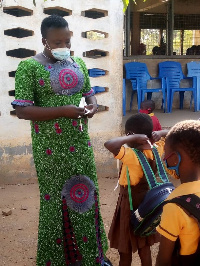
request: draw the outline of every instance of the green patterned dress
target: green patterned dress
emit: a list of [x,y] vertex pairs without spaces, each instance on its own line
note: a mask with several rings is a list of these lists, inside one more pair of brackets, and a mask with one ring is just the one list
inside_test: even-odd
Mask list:
[[[79,262],[82,266],[104,265],[104,255],[107,250],[107,241],[99,208],[99,202],[98,187],[95,164],[91,143],[88,134],[88,119],[71,119],[62,117],[58,119],[46,121],[31,121],[32,143],[34,160],[38,177],[40,193],[40,208],[38,241],[37,266],[57,266],[70,265]],[[78,107],[82,97],[89,97],[94,94],[91,88],[87,69],[82,59],[78,58],[73,58],[73,63],[68,61],[59,61],[54,64],[44,66],[32,58],[20,62],[16,74],[16,78],[15,99],[12,103],[13,106],[29,106],[33,105],[43,107],[55,107],[74,104]]]

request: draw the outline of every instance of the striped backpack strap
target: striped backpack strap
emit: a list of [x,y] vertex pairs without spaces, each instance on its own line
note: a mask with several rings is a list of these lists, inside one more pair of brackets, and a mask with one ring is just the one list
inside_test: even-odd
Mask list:
[[169,180],[166,172],[162,161],[160,156],[156,148],[154,146],[152,150],[152,151],[154,155],[154,159],[155,157],[158,173],[158,174],[160,178],[163,182],[164,183],[169,182]]
[[[145,155],[140,151],[136,149],[133,149],[134,153],[135,152],[138,159],[141,165],[146,178],[150,188],[151,189],[159,185],[160,185],[156,180],[155,174],[154,173]],[[162,162],[159,154],[156,148],[154,147],[152,150],[156,163],[158,171],[158,174],[163,183],[169,182],[165,169]]]

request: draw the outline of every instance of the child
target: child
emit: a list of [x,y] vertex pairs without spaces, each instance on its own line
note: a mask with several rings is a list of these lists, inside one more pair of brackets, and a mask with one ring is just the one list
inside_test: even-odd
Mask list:
[[[196,120],[187,120],[176,124],[167,134],[165,148],[165,158],[168,169],[173,169],[176,178],[180,178],[181,185],[172,192],[168,198],[168,200],[185,195],[194,194],[200,197],[200,121]],[[161,239],[159,251],[157,259],[157,266],[179,265],[180,266],[189,265],[193,266],[200,265],[198,259],[200,255],[197,251],[200,235],[200,233],[197,221],[189,215],[180,207],[174,203],[168,203],[164,206],[160,224],[156,230],[161,234]],[[179,257],[178,258],[179,262],[177,264],[173,264],[174,255],[178,240],[180,241],[180,250],[178,250]],[[188,197],[185,201],[190,202],[191,198]],[[199,208],[200,204],[195,206]]]
[[[149,187],[140,164],[132,148],[136,148],[143,151],[155,173],[156,171],[156,166],[151,148],[151,144],[149,140],[153,142],[159,140],[161,137],[166,135],[167,131],[160,131],[152,133],[153,127],[152,121],[149,115],[140,113],[131,116],[126,122],[125,127],[126,136],[115,138],[108,141],[104,144],[107,149],[114,154],[115,158],[121,160],[123,164],[122,165],[119,181],[120,187],[120,192],[115,212],[109,234],[110,246],[113,248],[118,249],[120,256],[119,266],[130,266],[132,259],[132,252],[138,251],[143,266],[151,266],[152,264],[150,246],[157,242],[158,242],[158,234],[155,234],[148,237],[136,237],[130,227],[130,207],[128,193],[126,172],[126,168],[128,165],[132,194],[133,204],[134,210],[138,207],[149,189]],[[162,155],[164,147],[164,141],[162,140],[156,143],[159,154]],[[126,143],[129,147],[122,146]]]
[[153,131],[157,131],[162,130],[161,124],[160,123],[158,119],[154,114],[153,112],[155,108],[155,102],[152,100],[146,100],[142,102],[141,103],[141,109],[139,111],[140,113],[144,113],[149,114],[150,118],[151,117],[153,124]]

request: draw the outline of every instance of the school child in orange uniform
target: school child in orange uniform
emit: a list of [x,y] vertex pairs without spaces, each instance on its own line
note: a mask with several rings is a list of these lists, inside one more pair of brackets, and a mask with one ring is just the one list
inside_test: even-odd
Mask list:
[[[160,139],[167,134],[166,130],[155,132],[152,133],[153,127],[152,121],[150,115],[139,113],[132,116],[126,121],[125,128],[126,136],[119,137],[109,140],[104,144],[107,149],[114,154],[115,158],[121,160],[122,166],[119,180],[120,188],[120,192],[111,227],[109,233],[110,247],[118,250],[120,257],[119,266],[130,266],[132,261],[132,253],[138,251],[141,260],[142,266],[151,266],[152,264],[150,246],[159,241],[158,235],[154,234],[147,237],[143,237],[135,236],[130,227],[130,208],[127,183],[126,168],[128,166],[129,171],[132,194],[133,205],[134,209],[138,208],[144,197],[149,189],[149,187],[138,159],[132,148],[136,148],[144,153],[155,174],[156,172],[156,165],[149,141],[153,142],[156,141],[158,153],[162,156],[164,149],[164,139]],[[126,144],[130,147],[125,147],[124,144]]]
[[[183,207],[174,203],[168,203],[164,206],[160,224],[157,229],[161,236],[159,251],[157,259],[157,266],[170,266],[174,265],[183,266],[200,266],[200,253],[198,248],[200,237],[200,230],[196,219],[188,212],[184,209],[186,205],[194,204],[193,195],[200,196],[200,121],[196,120],[188,120],[177,123],[169,132],[166,137],[165,150],[165,158],[167,167],[171,170],[176,178],[180,178],[181,185],[174,190],[170,195],[167,200],[173,200],[183,198],[183,195],[186,195]],[[193,207],[200,211],[200,197],[199,201]]]

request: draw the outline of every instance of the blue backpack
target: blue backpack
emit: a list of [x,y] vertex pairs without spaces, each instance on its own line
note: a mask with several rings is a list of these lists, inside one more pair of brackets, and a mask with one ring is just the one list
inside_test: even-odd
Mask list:
[[145,196],[143,200],[137,209],[133,210],[130,181],[129,172],[127,166],[127,172],[128,190],[130,207],[131,215],[131,226],[135,234],[141,236],[146,236],[150,235],[154,233],[156,228],[159,224],[164,202],[170,194],[174,189],[173,184],[169,180],[162,162],[157,150],[154,146],[152,149],[157,167],[158,175],[162,183],[157,182],[155,175],[145,155],[140,151],[136,149],[133,149],[141,165],[150,189]]

